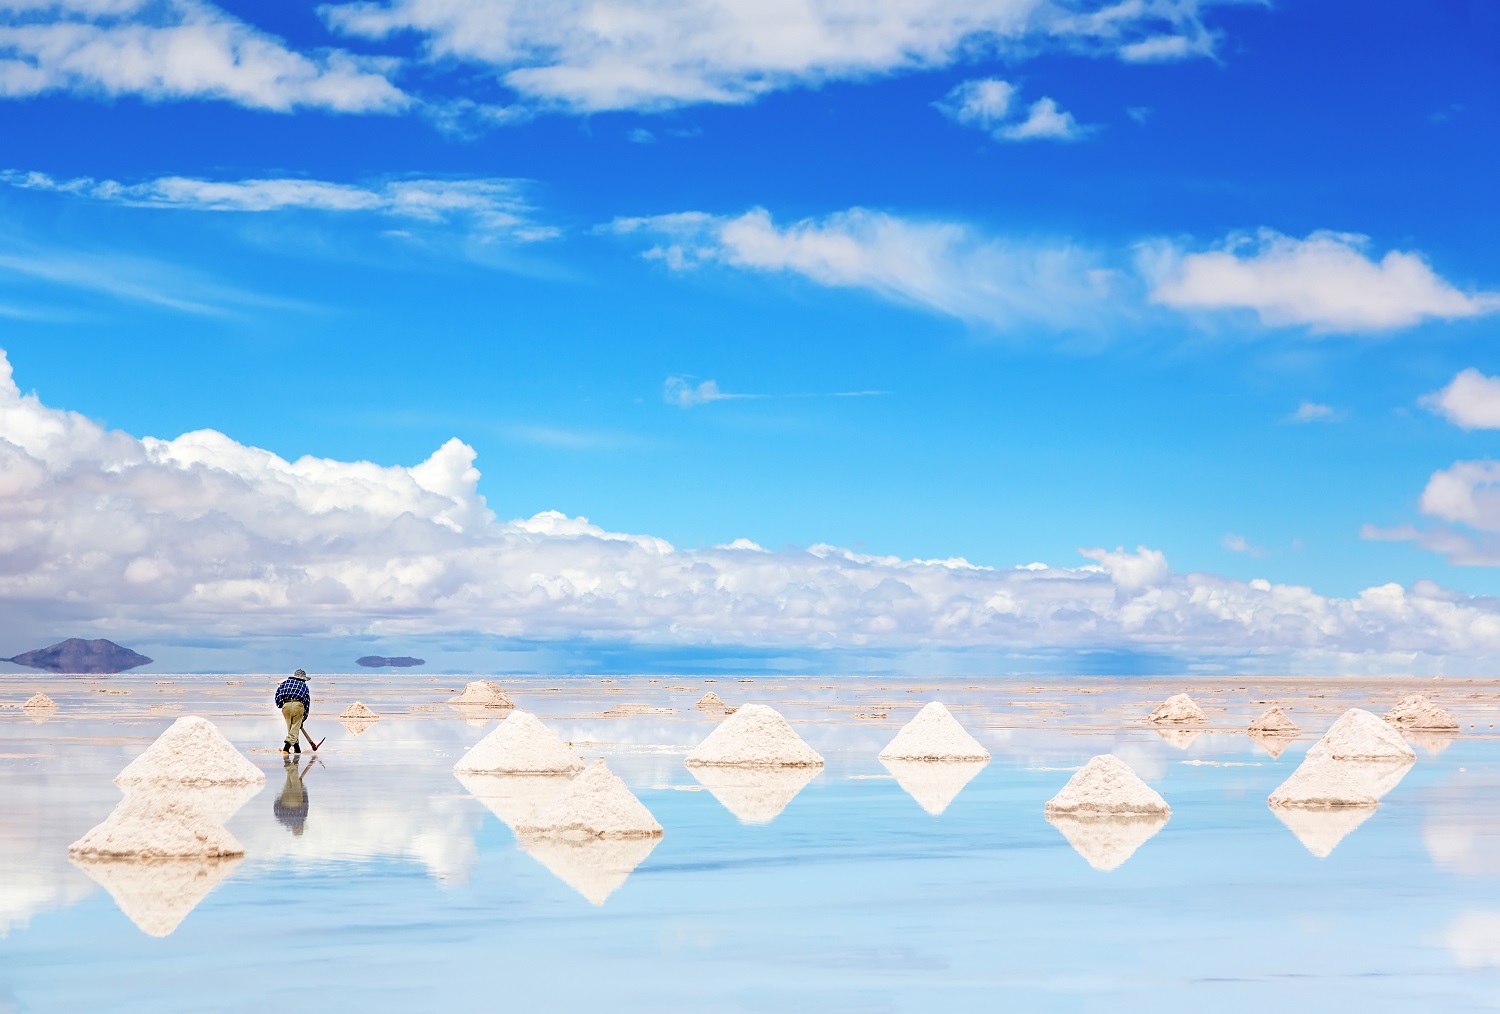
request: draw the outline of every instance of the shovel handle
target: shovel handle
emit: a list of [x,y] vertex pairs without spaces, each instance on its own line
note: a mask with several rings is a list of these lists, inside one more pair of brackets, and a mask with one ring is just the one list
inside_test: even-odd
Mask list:
[[315,742],[304,726],[301,730],[303,735],[306,739],[313,752],[317,751],[321,745],[327,739]]

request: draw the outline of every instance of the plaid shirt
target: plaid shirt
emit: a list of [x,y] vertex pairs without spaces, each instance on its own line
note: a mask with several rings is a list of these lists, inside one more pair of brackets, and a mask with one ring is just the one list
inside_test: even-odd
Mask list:
[[278,686],[275,695],[275,704],[279,708],[289,701],[301,701],[304,706],[304,716],[310,714],[311,706],[311,696],[305,679],[293,676],[287,679]]

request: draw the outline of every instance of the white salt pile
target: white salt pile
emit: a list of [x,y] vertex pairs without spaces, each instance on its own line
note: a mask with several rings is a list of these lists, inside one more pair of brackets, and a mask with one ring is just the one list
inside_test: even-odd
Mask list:
[[595,906],[602,906],[609,896],[622,886],[631,874],[650,854],[661,839],[657,837],[641,838],[590,838],[578,841],[552,836],[523,839],[522,846],[525,851],[566,884]]
[[1113,755],[1100,755],[1093,758],[1071,778],[1059,793],[1045,804],[1046,813],[1107,814],[1170,814],[1170,808],[1164,799],[1137,776],[1127,764]]
[[1428,731],[1457,731],[1460,725],[1447,710],[1419,694],[1413,694],[1408,696],[1385,714],[1384,720],[1401,728]]
[[767,824],[774,820],[810,781],[821,772],[816,766],[780,767],[710,766],[699,765],[689,769],[696,780],[701,784],[742,824]]
[[42,692],[37,692],[23,704],[23,708],[28,710],[37,709],[54,709],[58,706],[52,699]]
[[190,806],[215,824],[224,825],[252,798],[263,789],[265,783],[189,784],[148,782],[125,787],[127,797],[133,794],[152,795],[159,799],[169,798],[176,802]]
[[479,800],[505,824],[513,830],[522,825],[532,824],[561,793],[573,779],[571,774],[479,774],[466,772],[455,775],[468,793]]
[[928,702],[897,734],[879,755],[880,760],[941,761],[988,761],[990,753],[963,728],[941,702]]
[[714,691],[709,691],[698,700],[695,707],[706,711],[721,710],[725,708],[725,703],[721,697]]
[[899,786],[933,817],[942,814],[962,790],[987,765],[988,761],[947,761],[939,763],[882,758],[882,764],[893,776]]
[[1106,872],[1116,869],[1131,857],[1142,845],[1156,834],[1170,819],[1168,814],[1157,814],[1130,816],[1082,816],[1074,814],[1049,814],[1045,817],[1065,838],[1073,849],[1095,869]]
[[1334,723],[1323,737],[1309,749],[1306,756],[1309,760],[1325,756],[1340,760],[1415,759],[1415,752],[1391,726],[1367,711],[1360,709],[1350,709]]
[[381,717],[362,702],[356,701],[349,705],[338,717],[342,719],[352,719],[375,720]]
[[1414,762],[1409,759],[1372,761],[1340,760],[1324,756],[1305,759],[1280,786],[1273,791],[1268,800],[1271,807],[1372,807],[1403,778]]
[[1295,735],[1300,733],[1300,729],[1279,707],[1273,706],[1249,724],[1247,731],[1285,735]]
[[161,798],[145,793],[130,793],[105,820],[69,846],[69,853],[81,857],[104,858],[206,858],[244,855],[244,848],[230,833],[187,802],[174,798]]
[[237,750],[211,722],[196,716],[180,717],[148,747],[116,776],[115,782],[121,786],[142,783],[229,784],[241,783],[263,784],[266,776]]
[[601,757],[575,777],[545,809],[532,820],[516,827],[517,834],[531,836],[561,836],[572,839],[657,837],[663,834],[661,825],[618,776],[611,772]]
[[1154,724],[1175,724],[1201,722],[1207,721],[1205,714],[1193,699],[1185,693],[1180,693],[1170,697],[1149,714],[1147,721]]
[[701,765],[782,766],[823,766],[823,758],[802,740],[778,712],[765,705],[753,704],[743,706],[727,718],[695,748],[685,756],[685,765]]
[[189,913],[242,861],[239,857],[208,859],[165,859],[146,861],[126,861],[93,859],[73,856],[74,864],[109,893],[119,908],[140,930],[154,937],[165,937],[172,933]]
[[566,744],[531,713],[515,710],[492,731],[464,755],[454,767],[455,772],[496,773],[572,773],[581,769],[582,765]]
[[462,692],[450,699],[448,703],[456,705],[473,705],[497,708],[514,708],[513,704],[503,689],[493,681],[473,681],[468,683]]

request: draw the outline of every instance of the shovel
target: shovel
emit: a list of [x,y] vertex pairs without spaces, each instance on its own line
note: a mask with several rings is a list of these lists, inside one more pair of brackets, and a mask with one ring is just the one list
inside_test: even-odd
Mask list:
[[313,752],[316,752],[326,739],[315,741],[313,739],[304,726],[301,730]]

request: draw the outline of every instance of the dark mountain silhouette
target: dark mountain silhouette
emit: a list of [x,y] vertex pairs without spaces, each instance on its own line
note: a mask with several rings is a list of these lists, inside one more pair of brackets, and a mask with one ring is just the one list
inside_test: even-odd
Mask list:
[[362,657],[356,660],[357,665],[374,668],[383,667],[406,667],[421,666],[426,664],[424,659],[409,657],[388,657],[371,655]]
[[105,639],[86,640],[77,638],[70,638],[51,646],[26,652],[3,661],[56,673],[107,674],[118,673],[152,663],[152,659]]

